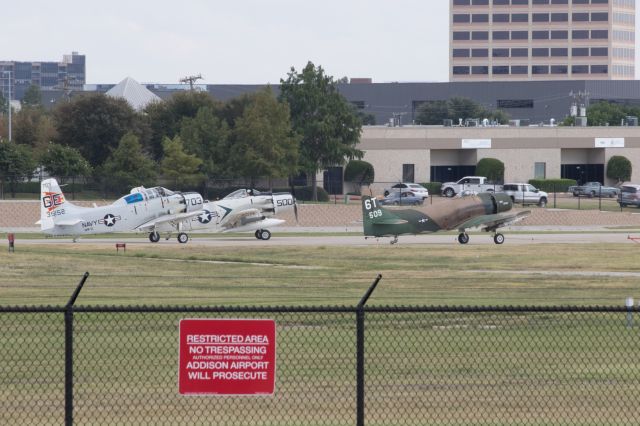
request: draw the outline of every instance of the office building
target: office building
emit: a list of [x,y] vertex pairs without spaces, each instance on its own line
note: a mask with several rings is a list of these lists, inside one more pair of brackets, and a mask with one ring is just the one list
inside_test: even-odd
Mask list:
[[633,80],[635,72],[635,0],[450,0],[450,47],[449,76],[451,81],[561,80]]
[[11,92],[11,98],[21,100],[30,85],[37,85],[43,90],[59,90],[63,91],[82,90],[86,80],[85,55],[80,55],[76,51],[64,56],[61,62],[49,62],[35,61],[31,62],[11,61],[0,61],[0,78],[2,82],[0,89],[5,99]]

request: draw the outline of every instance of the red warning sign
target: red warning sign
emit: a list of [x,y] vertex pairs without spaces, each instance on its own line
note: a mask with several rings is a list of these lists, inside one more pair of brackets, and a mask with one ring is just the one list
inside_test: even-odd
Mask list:
[[275,385],[275,320],[216,319],[182,319],[179,325],[179,394],[255,395],[260,394],[273,394]]

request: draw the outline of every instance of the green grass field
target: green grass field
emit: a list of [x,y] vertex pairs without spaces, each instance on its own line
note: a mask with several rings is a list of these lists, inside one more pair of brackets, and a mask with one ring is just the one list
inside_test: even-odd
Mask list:
[[[3,305],[64,305],[84,271],[92,273],[77,305],[133,305],[298,306],[355,305],[378,272],[384,277],[368,305],[621,305],[627,295],[636,295],[638,276],[568,275],[575,271],[640,273],[635,244],[587,245],[420,246],[199,248],[195,245],[177,246],[130,245],[125,253],[116,254],[112,244],[31,244],[23,240],[15,253],[0,252],[0,297]],[[77,313],[74,318],[75,417],[78,424],[167,424],[344,425],[355,423],[355,317],[354,313]],[[528,424],[637,424],[640,378],[638,327],[628,328],[623,313],[367,313],[366,349],[367,369],[366,383],[367,425],[411,424]],[[278,328],[276,393],[269,397],[184,397],[177,394],[177,321],[187,317],[274,318]],[[0,424],[60,424],[63,414],[63,314],[2,314],[0,320]]]

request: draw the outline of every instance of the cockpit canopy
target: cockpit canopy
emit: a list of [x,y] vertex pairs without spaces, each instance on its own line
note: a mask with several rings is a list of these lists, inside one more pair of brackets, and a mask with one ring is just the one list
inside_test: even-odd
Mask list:
[[169,196],[174,195],[174,192],[163,187],[144,188],[142,185],[141,187],[137,187],[133,188],[130,192],[132,194],[139,193],[145,195],[148,200],[160,197],[165,197]]
[[224,199],[234,199],[243,198],[251,196],[263,195],[262,194],[261,192],[254,189],[240,189],[231,193],[224,197]]

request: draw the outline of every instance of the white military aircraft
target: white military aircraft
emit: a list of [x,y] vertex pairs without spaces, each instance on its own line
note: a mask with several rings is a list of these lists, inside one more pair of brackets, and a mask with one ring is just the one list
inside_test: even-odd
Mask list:
[[[238,189],[220,200],[205,203],[200,213],[183,224],[183,228],[187,230],[201,230],[211,232],[240,232],[255,231],[255,238],[267,241],[271,236],[271,232],[267,229],[282,224],[285,220],[273,218],[274,214],[293,209],[297,221],[297,207],[295,199],[290,193],[273,193],[261,192],[251,189]],[[156,227],[156,232],[167,232],[169,238],[173,230],[167,223]],[[158,240],[150,239],[153,243]]]
[[73,237],[74,241],[81,235],[134,231],[149,232],[150,241],[159,241],[158,227],[171,227],[179,232],[177,238],[180,243],[186,243],[189,238],[187,233],[183,232],[184,225],[190,223],[192,218],[202,214],[203,198],[199,193],[184,193],[174,192],[162,187],[145,188],[141,187],[133,188],[129,194],[106,206],[82,207],[67,201],[56,179],[46,179],[41,182],[41,217],[38,223],[43,233],[56,236],[64,235]]

